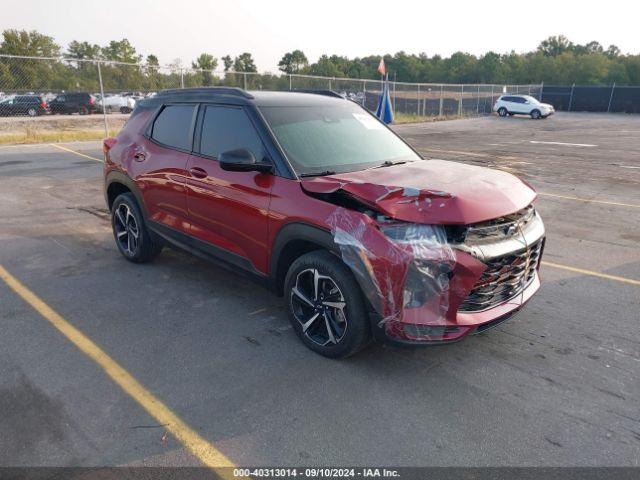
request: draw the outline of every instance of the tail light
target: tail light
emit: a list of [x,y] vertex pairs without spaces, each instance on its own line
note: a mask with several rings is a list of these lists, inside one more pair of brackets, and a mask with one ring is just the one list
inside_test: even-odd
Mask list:
[[106,156],[107,155],[110,149],[117,143],[117,139],[113,137],[108,138],[104,139],[103,144],[103,152]]
[[44,109],[48,108],[47,107],[47,103],[43,100],[42,102],[41,100],[41,107]]
[[93,105],[95,102],[94,98],[91,95],[89,99],[89,104]]

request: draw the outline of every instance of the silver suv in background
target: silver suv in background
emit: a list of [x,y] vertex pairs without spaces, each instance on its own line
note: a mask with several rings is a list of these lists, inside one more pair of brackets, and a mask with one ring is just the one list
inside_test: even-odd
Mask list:
[[556,112],[552,105],[546,103],[542,103],[532,96],[526,95],[504,95],[499,97],[494,106],[493,111],[498,113],[502,117],[511,116],[518,114],[530,115],[532,119],[546,118]]

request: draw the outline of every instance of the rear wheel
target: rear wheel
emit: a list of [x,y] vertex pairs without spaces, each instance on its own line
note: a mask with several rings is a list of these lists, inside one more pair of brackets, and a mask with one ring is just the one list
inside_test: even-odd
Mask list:
[[153,238],[146,227],[142,213],[132,193],[123,193],[116,198],[111,209],[112,225],[113,232],[117,247],[122,255],[128,260],[137,263],[142,263],[150,261],[158,255],[162,249],[162,245]]
[[306,346],[317,353],[330,358],[345,358],[358,352],[368,344],[371,336],[367,312],[360,288],[350,271],[340,259],[327,251],[319,250],[303,255],[292,264],[285,279],[285,295],[288,305],[289,319],[296,333]]
[[530,114],[532,119],[540,119],[541,117],[541,113],[538,109],[534,109]]
[[509,113],[505,107],[501,107],[498,109],[498,113],[500,117],[506,117],[508,114]]
[[83,105],[79,107],[79,114],[82,115],[87,115],[89,112],[88,108],[85,106]]
[[28,116],[33,117],[37,116],[38,113],[36,109],[32,107],[27,110],[27,112]]

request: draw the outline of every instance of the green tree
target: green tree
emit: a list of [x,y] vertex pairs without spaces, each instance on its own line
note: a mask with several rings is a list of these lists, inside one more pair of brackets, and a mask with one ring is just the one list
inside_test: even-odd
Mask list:
[[142,59],[142,55],[137,54],[136,50],[126,38],[119,41],[110,41],[108,45],[102,48],[102,53],[105,59],[115,61],[129,63],[139,63]]
[[[0,62],[3,66],[1,70],[2,82],[1,89],[27,90],[46,89],[55,83],[55,79],[59,77],[59,71],[65,67],[59,63],[48,60],[39,60],[2,58]],[[54,42],[53,38],[34,31],[17,30],[13,29],[3,31],[3,39],[0,45],[0,53],[4,54],[24,56],[58,56],[60,52],[60,46]]]
[[288,74],[300,73],[308,67],[308,60],[306,56],[303,51],[299,50],[294,50],[294,51],[286,53],[279,62],[278,66],[281,71]]
[[0,53],[4,54],[28,56],[45,56],[43,57],[57,56],[60,54],[61,48],[52,37],[41,34],[36,31],[31,31],[10,29],[3,31],[3,40],[0,46]]
[[222,59],[224,67],[224,71],[227,72],[233,68],[234,63],[232,57],[229,55],[225,55],[227,56],[222,57]]
[[87,43],[86,41],[80,42],[73,40],[69,45],[67,49],[66,57],[76,59],[96,59],[100,58],[101,53],[101,49],[99,45]]
[[196,60],[195,62],[192,62],[192,68],[195,69],[201,70],[201,84],[204,86],[209,86],[213,85],[213,71],[217,68],[218,62],[217,58],[212,55],[206,53],[202,53]]
[[234,67],[234,71],[239,72],[258,72],[252,56],[250,52],[245,52],[235,58],[233,66]]
[[551,36],[541,42],[538,47],[539,51],[546,55],[555,57],[573,48],[573,43],[568,40],[564,35],[560,35],[558,36]]

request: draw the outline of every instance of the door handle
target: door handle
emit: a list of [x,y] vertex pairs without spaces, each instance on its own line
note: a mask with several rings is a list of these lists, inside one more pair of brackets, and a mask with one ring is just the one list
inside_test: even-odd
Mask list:
[[208,176],[207,172],[203,169],[198,167],[193,167],[188,170],[193,177],[202,179],[207,177]]

